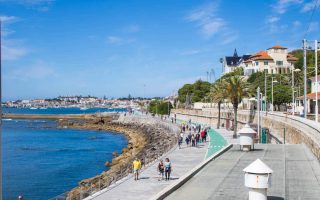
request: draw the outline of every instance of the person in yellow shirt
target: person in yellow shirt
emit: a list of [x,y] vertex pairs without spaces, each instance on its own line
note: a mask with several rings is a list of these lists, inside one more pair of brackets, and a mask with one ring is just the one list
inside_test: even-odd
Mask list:
[[135,159],[133,162],[134,179],[135,180],[139,180],[139,171],[141,168],[141,161],[136,158]]

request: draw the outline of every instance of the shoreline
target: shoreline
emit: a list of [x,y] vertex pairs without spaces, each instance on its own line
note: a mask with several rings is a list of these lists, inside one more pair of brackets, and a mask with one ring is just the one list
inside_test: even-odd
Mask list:
[[161,122],[150,118],[144,119],[134,116],[127,116],[114,113],[109,113],[106,115],[102,116],[95,114],[56,114],[52,115],[30,114],[12,114],[2,117],[5,119],[40,119],[57,120],[57,128],[73,128],[83,130],[95,130],[110,131],[118,134],[122,134],[128,139],[128,145],[121,150],[121,155],[113,154],[113,161],[107,160],[104,165],[111,167],[107,170],[103,171],[96,175],[82,180],[78,182],[78,186],[66,192],[66,199],[75,199],[84,198],[113,184],[119,180],[127,176],[132,172],[132,168],[131,164],[135,157],[141,159],[143,158],[146,165],[154,161],[162,155],[169,151],[173,147],[177,144],[177,130],[169,125],[165,122]]
[[154,125],[142,123],[132,122],[109,121],[102,118],[95,118],[95,120],[81,121],[85,123],[71,122],[67,120],[63,120],[59,121],[59,125],[71,128],[94,130],[112,131],[118,134],[124,134],[128,141],[128,145],[122,149],[121,154],[114,157],[110,163],[110,161],[106,161],[105,165],[110,167],[108,170],[104,171],[97,175],[83,180],[79,182],[79,186],[74,188],[67,193],[67,199],[76,199],[83,198],[92,194],[111,185],[117,181],[129,175],[132,171],[131,164],[135,157],[143,159],[145,164],[152,162],[172,148],[176,143],[176,135],[168,133],[168,130]]

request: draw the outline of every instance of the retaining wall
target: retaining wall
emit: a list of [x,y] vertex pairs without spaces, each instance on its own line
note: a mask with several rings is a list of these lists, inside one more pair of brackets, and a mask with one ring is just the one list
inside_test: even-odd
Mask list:
[[[270,129],[271,133],[277,137],[282,138],[285,130],[285,137],[287,142],[294,144],[305,143],[318,159],[320,160],[320,123],[299,117],[276,112],[273,113],[269,113],[268,112],[266,116],[265,113],[261,113],[262,117],[262,126]],[[218,119],[218,110],[209,110],[205,111],[201,110],[173,109],[171,112],[172,116],[176,115],[177,119],[188,121],[191,119],[192,122],[195,122],[207,124],[211,126],[216,127]],[[238,130],[242,128],[244,124],[249,123],[257,123],[257,113],[253,111],[245,110],[238,110]],[[222,123],[226,124],[226,119],[233,119],[233,113],[228,110],[221,110],[221,125]]]

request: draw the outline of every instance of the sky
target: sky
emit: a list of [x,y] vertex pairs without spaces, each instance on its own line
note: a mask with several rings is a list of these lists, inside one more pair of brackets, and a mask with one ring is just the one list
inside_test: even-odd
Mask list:
[[[207,71],[213,71],[211,81],[220,76],[222,67],[219,58],[233,54],[235,47],[240,55],[261,51],[277,44],[292,49],[301,48],[304,36],[308,40],[320,39],[320,0],[165,0],[7,0],[0,0],[0,17],[2,21],[2,66],[3,100],[9,100],[43,98],[52,98],[57,96],[92,95],[99,97],[126,97],[130,94],[135,97],[169,96],[176,92],[184,83],[192,83],[198,79],[207,80]],[[315,4],[317,8],[312,16]]]

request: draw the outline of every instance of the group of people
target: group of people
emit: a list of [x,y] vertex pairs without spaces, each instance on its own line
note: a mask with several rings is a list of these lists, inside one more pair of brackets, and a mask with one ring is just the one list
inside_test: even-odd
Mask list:
[[[159,181],[164,179],[164,177],[166,181],[170,180],[170,176],[172,171],[172,166],[169,158],[166,158],[164,162],[161,158],[157,167],[157,171],[159,172],[159,177],[158,179]],[[139,176],[141,168],[145,164],[137,158],[135,158],[132,164],[134,176],[134,180],[136,181],[139,180]]]
[[202,128],[201,125],[182,125],[181,128],[181,133],[179,137],[178,142],[179,147],[180,149],[183,142],[184,135],[187,131],[188,133],[189,134],[185,137],[185,141],[188,147],[190,146],[195,147],[197,147],[199,143],[205,143],[206,141],[207,136],[208,128]]

